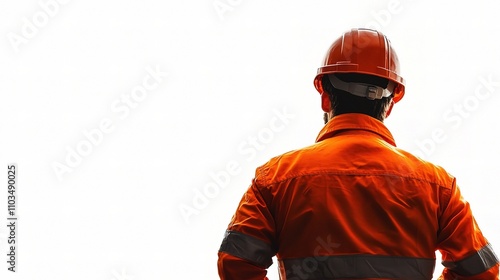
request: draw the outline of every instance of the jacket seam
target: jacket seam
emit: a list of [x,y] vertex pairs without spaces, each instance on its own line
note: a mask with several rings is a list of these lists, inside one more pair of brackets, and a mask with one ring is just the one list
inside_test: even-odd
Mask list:
[[274,181],[269,180],[266,178],[261,178],[256,181],[263,181],[262,187],[271,185],[275,184],[279,184],[289,180],[303,177],[310,176],[325,174],[337,175],[354,176],[388,176],[409,179],[417,180],[418,181],[436,185],[449,189],[452,189],[453,185],[454,178],[452,176],[450,179],[452,182],[450,187],[446,187],[445,185],[438,182],[426,180],[422,178],[412,176],[402,175],[391,173],[380,172],[380,173],[372,171],[362,172],[356,171],[358,172],[352,172],[346,171],[348,172],[336,171],[320,171],[316,172],[312,172],[305,174],[296,174],[288,176],[280,180]]

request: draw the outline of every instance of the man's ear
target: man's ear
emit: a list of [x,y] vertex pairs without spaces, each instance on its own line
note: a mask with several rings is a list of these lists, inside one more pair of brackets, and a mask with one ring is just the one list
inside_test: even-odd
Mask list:
[[329,97],[327,93],[323,92],[322,94],[321,92],[321,105],[322,109],[325,113],[329,113],[331,110],[331,102]]
[[394,102],[392,99],[389,105],[389,107],[386,112],[385,117],[386,118],[389,116],[395,103]]

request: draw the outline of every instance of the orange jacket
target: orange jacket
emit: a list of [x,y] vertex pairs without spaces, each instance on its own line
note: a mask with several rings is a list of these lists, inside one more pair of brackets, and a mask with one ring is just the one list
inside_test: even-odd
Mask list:
[[272,263],[271,257],[277,255],[281,279],[431,279],[434,270],[436,249],[442,253],[444,269],[441,279],[498,279],[498,260],[488,242],[483,236],[474,219],[469,205],[462,197],[454,178],[442,168],[420,159],[396,147],[392,136],[382,122],[363,114],[345,114],[333,118],[321,131],[314,145],[276,157],[257,169],[255,179],[243,197],[229,226],[219,251],[218,270],[221,279],[266,279],[266,270]]

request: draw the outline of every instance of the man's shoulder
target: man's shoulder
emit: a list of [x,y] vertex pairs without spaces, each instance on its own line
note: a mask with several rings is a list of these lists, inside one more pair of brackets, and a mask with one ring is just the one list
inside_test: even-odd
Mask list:
[[271,158],[271,159],[256,169],[255,180],[265,185],[272,183],[281,181],[301,175],[304,172],[310,172],[317,166],[317,162],[314,161],[316,155],[322,151],[318,151],[318,143],[314,143],[314,144],[297,149],[289,151]]
[[[410,163],[406,167],[408,170],[408,176],[412,176],[416,178],[414,179],[424,180],[430,183],[437,184],[443,187],[449,188],[455,180],[455,177],[451,174],[442,166],[420,157],[414,154],[398,148],[395,149]],[[406,168],[403,165],[401,168]]]
[[[339,170],[332,168],[329,160],[324,160],[325,147],[320,143],[316,143],[305,147],[287,152],[272,158],[264,164],[256,169],[255,180],[258,185],[265,186],[281,182],[293,178],[301,176],[328,173],[334,173]],[[396,147],[393,151],[392,163],[386,163],[387,170],[374,170],[372,174],[382,174],[398,176],[404,178],[421,181],[447,188],[451,188],[455,180],[454,176],[448,173],[446,169],[441,166],[421,158],[413,154]],[[350,158],[344,158],[341,163],[343,167],[349,166]],[[366,170],[358,172],[366,175]]]

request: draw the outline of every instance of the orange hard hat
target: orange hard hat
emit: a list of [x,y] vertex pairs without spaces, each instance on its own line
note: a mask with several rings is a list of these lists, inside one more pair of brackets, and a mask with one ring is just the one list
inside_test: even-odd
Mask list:
[[390,42],[385,35],[378,31],[364,28],[356,28],[346,32],[332,44],[327,52],[322,66],[318,69],[317,74],[314,80],[314,84],[319,93],[323,94],[322,79],[323,75],[339,73],[354,73],[367,74],[385,78],[394,83],[393,96],[393,102],[397,102],[401,100],[405,91],[404,80],[400,75],[399,61],[396,53],[392,47]]

